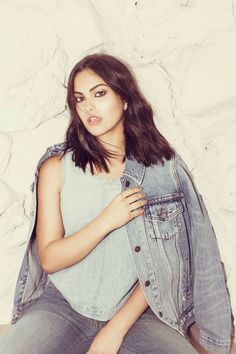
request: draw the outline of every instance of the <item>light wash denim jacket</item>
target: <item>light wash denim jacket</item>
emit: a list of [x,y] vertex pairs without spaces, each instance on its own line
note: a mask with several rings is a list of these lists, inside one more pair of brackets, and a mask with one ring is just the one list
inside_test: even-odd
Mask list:
[[[200,344],[215,353],[230,354],[230,341],[233,327],[231,309],[223,265],[221,261],[215,234],[202,198],[195,186],[192,175],[180,155],[177,156],[161,165],[154,165],[146,167],[135,160],[126,158],[125,167],[121,180],[122,190],[138,186],[142,186],[148,201],[143,215],[135,218],[126,224],[127,233],[140,284],[149,305],[159,319],[185,336],[189,326],[195,321],[200,331]],[[37,251],[35,232],[37,209],[37,190],[36,185],[40,166],[49,157],[60,154],[63,150],[64,143],[50,146],[38,163],[35,174],[35,180],[31,187],[33,193],[32,218],[29,233],[29,240],[20,271],[15,291],[12,325],[20,318],[26,308],[36,301],[42,292],[48,279],[48,275],[41,268]]]

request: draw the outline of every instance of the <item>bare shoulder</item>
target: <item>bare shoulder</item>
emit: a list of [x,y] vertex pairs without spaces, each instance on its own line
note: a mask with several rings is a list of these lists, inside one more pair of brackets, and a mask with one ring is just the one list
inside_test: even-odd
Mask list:
[[62,154],[58,154],[60,155],[53,156],[44,161],[40,168],[39,173],[39,185],[47,185],[51,187],[56,188],[59,192],[60,190],[61,169],[62,161]]

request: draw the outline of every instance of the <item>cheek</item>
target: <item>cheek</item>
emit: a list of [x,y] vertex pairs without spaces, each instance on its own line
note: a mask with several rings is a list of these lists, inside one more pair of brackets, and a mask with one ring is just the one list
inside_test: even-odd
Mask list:
[[81,107],[77,104],[76,107],[76,111],[79,116],[80,116],[82,111]]
[[105,103],[105,101],[103,107],[108,112],[114,116],[120,116],[122,114],[123,110],[123,105],[121,101],[117,100],[110,100]]
[[76,111],[78,118],[79,119],[83,121],[85,118],[85,114],[82,108],[78,106],[76,106]]
[[77,119],[79,121],[83,123],[84,126],[86,123],[86,119],[81,112],[81,110],[76,107]]

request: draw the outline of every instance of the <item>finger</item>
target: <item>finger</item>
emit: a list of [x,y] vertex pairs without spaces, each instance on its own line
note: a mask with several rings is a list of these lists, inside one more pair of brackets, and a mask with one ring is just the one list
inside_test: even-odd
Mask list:
[[144,213],[144,209],[143,208],[141,209],[136,209],[131,211],[132,218],[134,218],[143,214]]
[[129,205],[131,212],[136,209],[139,208],[140,208],[146,205],[147,204],[147,200],[141,200],[137,201]]
[[143,189],[140,187],[134,187],[136,188],[131,188],[124,190],[126,191],[121,192],[121,194],[123,197],[127,197],[133,194],[141,191]]
[[136,194],[132,194],[132,195],[127,197],[127,202],[128,200],[129,204],[131,204],[141,199],[144,199],[145,195],[145,193],[134,193]]

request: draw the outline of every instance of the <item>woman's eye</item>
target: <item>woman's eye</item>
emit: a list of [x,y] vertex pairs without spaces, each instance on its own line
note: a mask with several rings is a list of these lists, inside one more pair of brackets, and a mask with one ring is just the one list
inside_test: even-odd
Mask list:
[[83,99],[83,97],[76,96],[75,99],[76,102],[81,102]]
[[[95,95],[95,96],[97,97],[104,96],[106,93],[106,91],[102,90],[101,91],[97,91]],[[98,96],[96,96],[98,94],[100,95]]]
[[[106,91],[104,90],[100,90],[102,91],[97,91],[95,95],[95,97],[100,97],[105,95],[106,93]],[[85,98],[82,96],[75,96],[75,100],[77,103],[82,102]]]

